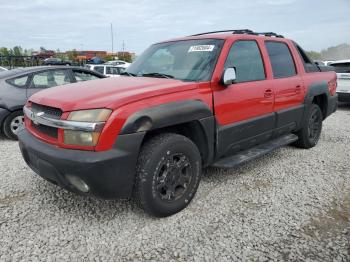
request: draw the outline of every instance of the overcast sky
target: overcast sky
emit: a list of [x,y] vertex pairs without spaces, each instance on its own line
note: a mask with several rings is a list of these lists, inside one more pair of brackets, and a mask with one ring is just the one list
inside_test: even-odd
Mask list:
[[111,45],[110,22],[114,27],[114,49],[122,50],[122,41],[125,40],[125,49],[139,54],[152,43],[170,38],[214,30],[248,28],[257,31],[272,31],[277,32],[295,40],[305,49],[319,51],[330,46],[345,43],[350,43],[350,0],[212,0],[208,1],[202,0],[105,0],[101,1],[93,0],[80,1],[68,0],[51,1],[43,0],[0,0],[0,46],[11,47],[19,44],[24,48],[38,49],[41,45],[48,49],[106,50],[111,51]]

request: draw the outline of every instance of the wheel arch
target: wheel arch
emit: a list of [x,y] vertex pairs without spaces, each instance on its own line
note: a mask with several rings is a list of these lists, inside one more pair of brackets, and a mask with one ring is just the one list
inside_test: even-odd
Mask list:
[[317,104],[320,108],[322,112],[323,118],[324,120],[327,116],[328,108],[328,102],[330,95],[327,81],[319,81],[321,82],[312,83],[309,87],[306,94],[304,104],[305,104],[307,108],[312,104]]
[[213,159],[214,154],[215,124],[215,118],[209,106],[200,100],[185,100],[187,101],[173,102],[148,108],[137,112],[133,114],[128,118],[123,127],[120,134],[127,134],[139,132],[146,132],[143,142],[152,137],[158,134],[167,132],[180,134],[185,136],[193,141],[199,149],[203,161],[203,165],[208,165]]

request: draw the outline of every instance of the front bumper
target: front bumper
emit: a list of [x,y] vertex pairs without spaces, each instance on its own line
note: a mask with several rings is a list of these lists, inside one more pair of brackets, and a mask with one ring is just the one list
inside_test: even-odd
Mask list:
[[[11,112],[6,109],[2,108],[0,108],[0,128],[2,127],[3,123],[3,122],[5,119]],[[1,134],[1,130],[0,132]]]
[[345,93],[337,92],[338,96],[338,101],[341,102],[350,102],[350,93]]
[[90,188],[89,192],[84,194],[90,194],[104,199],[127,198],[131,196],[134,184],[136,169],[136,165],[138,154],[144,136],[143,132],[125,135],[119,135],[117,141],[111,150],[99,152],[64,149],[42,142],[36,138],[25,129],[18,133],[20,150],[26,162],[32,170],[45,179],[61,187],[73,192],[83,194],[77,189],[69,183],[66,177],[68,175],[75,176],[83,180]]

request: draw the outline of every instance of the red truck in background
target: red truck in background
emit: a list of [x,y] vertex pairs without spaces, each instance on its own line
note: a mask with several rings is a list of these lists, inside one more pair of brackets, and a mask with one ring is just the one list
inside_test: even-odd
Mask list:
[[292,143],[301,148],[310,148],[316,145],[320,137],[323,120],[337,110],[336,77],[335,72],[321,72],[320,68],[310,60],[302,49],[294,42],[274,33],[257,33],[250,30],[226,30],[199,34],[154,44],[150,47],[118,78],[97,80],[48,89],[33,95],[24,108],[26,129],[18,134],[21,152],[28,165],[43,178],[68,190],[83,194],[89,194],[108,199],[135,197],[144,210],[157,217],[169,216],[185,208],[193,198],[199,184],[203,167],[210,166],[229,168],[267,153],[276,148]]

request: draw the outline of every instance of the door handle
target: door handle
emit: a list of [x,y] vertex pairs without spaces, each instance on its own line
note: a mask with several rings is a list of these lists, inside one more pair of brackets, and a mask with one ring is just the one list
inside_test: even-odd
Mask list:
[[301,93],[301,85],[297,85],[295,88],[295,93]]
[[273,93],[272,89],[266,89],[264,92],[264,96],[265,98],[269,98],[272,97]]

